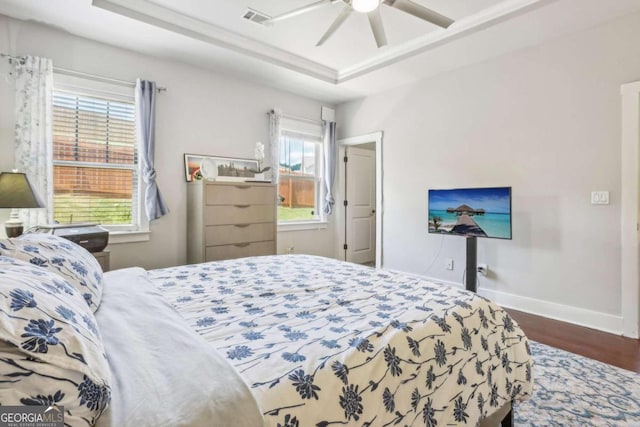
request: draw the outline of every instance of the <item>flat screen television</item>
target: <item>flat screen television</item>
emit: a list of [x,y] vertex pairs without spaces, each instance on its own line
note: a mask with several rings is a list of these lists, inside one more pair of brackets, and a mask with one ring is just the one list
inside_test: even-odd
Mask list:
[[428,227],[429,233],[453,235],[483,237],[505,239],[512,239],[511,187],[494,187],[488,188],[434,189],[428,189]]

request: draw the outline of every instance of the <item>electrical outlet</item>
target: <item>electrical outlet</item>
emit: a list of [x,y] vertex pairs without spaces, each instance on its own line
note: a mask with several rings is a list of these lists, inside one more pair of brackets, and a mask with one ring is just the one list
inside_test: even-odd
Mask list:
[[446,259],[445,262],[445,268],[448,270],[453,270],[454,268],[454,260],[452,259]]
[[487,264],[478,264],[477,267],[477,271],[480,275],[485,276],[487,276],[488,272],[489,269]]
[[288,254],[292,254],[294,253],[294,249],[296,249],[292,246],[290,246],[286,248],[287,255]]

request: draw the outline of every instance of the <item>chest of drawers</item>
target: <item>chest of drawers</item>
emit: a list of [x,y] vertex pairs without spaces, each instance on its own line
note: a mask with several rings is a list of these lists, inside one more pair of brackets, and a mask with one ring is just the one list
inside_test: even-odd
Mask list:
[[187,252],[187,262],[196,263],[250,256],[276,254],[276,186],[269,183],[203,182],[188,183]]

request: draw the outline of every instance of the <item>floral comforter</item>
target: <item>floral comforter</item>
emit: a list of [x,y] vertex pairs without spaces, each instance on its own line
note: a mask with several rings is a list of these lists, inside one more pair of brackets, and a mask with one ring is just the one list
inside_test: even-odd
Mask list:
[[532,390],[532,361],[526,336],[502,308],[475,294],[405,275],[313,256],[290,255],[239,259],[150,271],[150,278],[188,323],[229,360],[250,387],[260,406],[267,426],[327,426],[331,425],[392,426],[476,425],[478,420],[509,401],[528,399]]

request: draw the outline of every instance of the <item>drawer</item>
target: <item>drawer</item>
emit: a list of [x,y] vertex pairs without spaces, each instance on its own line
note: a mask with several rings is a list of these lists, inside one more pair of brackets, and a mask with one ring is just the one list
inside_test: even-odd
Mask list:
[[258,242],[205,247],[205,262],[218,260],[265,255],[274,255],[276,252],[276,245],[275,241],[270,241],[266,242]]
[[275,224],[272,222],[268,223],[241,224],[229,225],[207,226],[205,230],[205,246],[234,244],[239,243],[268,241],[275,240]]
[[274,204],[276,199],[276,193],[275,186],[271,185],[267,186],[259,186],[240,183],[236,185],[206,185],[205,190],[205,205],[241,205],[264,204]]
[[214,225],[239,224],[267,222],[275,222],[275,209],[273,204],[269,205],[248,205],[236,204],[238,205],[216,206],[204,206],[204,226]]

